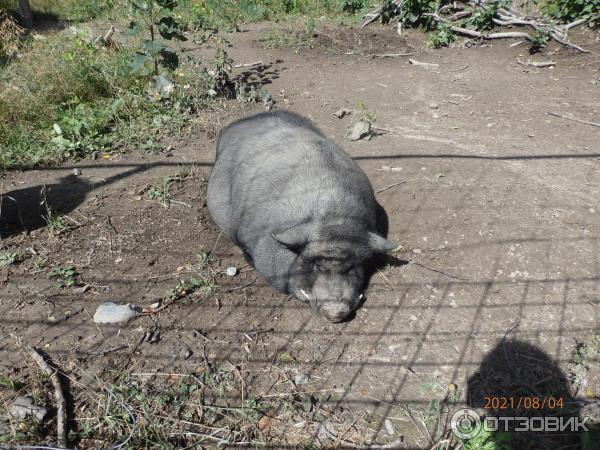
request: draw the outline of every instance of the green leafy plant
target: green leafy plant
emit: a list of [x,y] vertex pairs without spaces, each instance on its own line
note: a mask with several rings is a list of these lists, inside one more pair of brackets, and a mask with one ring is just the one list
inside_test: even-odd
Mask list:
[[546,46],[550,38],[549,32],[545,30],[539,29],[541,30],[536,30],[535,34],[532,37],[530,44],[530,50],[529,48],[530,53],[534,53],[539,51]]
[[373,111],[368,110],[366,106],[363,101],[359,99],[356,103],[357,109],[360,111],[361,115],[360,121],[364,122],[370,124],[370,125],[374,123],[376,119],[376,113]]
[[451,29],[451,25],[449,24],[440,23],[435,30],[430,33],[428,37],[427,45],[431,47],[438,48],[448,46],[455,39],[455,35]]
[[179,64],[179,58],[177,52],[165,44],[165,40],[169,41],[174,39],[185,40],[181,26],[174,15],[175,1],[171,0],[152,0],[139,2],[132,0],[131,4],[141,20],[131,20],[126,34],[130,36],[137,36],[144,30],[150,35],[141,43],[140,47],[130,62],[129,68],[131,73],[141,75],[159,75],[159,67],[170,70],[175,70]]
[[570,22],[582,18],[588,19],[591,26],[596,26],[600,20],[600,0],[543,0],[540,5],[541,9],[548,15],[556,19],[561,22]]
[[462,448],[465,450],[514,450],[512,446],[509,445],[513,437],[511,432],[493,432],[486,429],[483,426],[479,425],[481,428],[480,432],[474,437],[468,440],[464,440]]
[[205,295],[209,294],[215,287],[214,284],[206,280],[192,278],[189,280],[180,280],[174,288],[167,291],[165,296],[165,300],[172,301],[177,300],[186,296],[200,289],[201,289]]
[[364,8],[368,6],[369,2],[366,0],[342,0],[340,6],[343,12],[347,12],[351,14],[354,14]]
[[1,252],[0,253],[0,266],[10,266],[16,263],[18,259],[19,255],[19,254],[15,252],[3,251]]
[[233,60],[225,49],[220,45],[228,42],[221,38],[217,38],[218,47],[215,56],[213,60],[211,69],[204,69],[204,75],[208,84],[208,93],[209,97],[214,98],[220,95],[229,96],[232,91],[231,75],[233,67]]
[[72,287],[76,285],[76,276],[79,274],[73,266],[57,266],[52,268],[48,275],[49,278],[55,280],[57,287],[65,288]]

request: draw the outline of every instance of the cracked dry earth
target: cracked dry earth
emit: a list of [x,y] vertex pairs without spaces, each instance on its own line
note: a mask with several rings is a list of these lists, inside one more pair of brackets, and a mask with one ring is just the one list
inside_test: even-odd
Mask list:
[[[381,413],[377,426],[383,429],[383,417],[400,415],[397,404],[424,408],[452,383],[460,400],[466,400],[469,378],[478,371],[485,357],[498,348],[505,334],[531,345],[557,363],[565,376],[575,347],[597,332],[600,321],[600,129],[548,114],[552,112],[591,121],[600,118],[600,64],[591,57],[554,47],[538,59],[556,59],[556,67],[540,69],[517,64],[529,57],[525,48],[500,41],[478,48],[425,49],[420,34],[398,37],[392,29],[375,26],[365,29],[323,27],[314,49],[265,49],[260,40],[271,26],[257,23],[232,36],[230,54],[238,64],[262,60],[265,66],[241,68],[251,80],[260,80],[273,95],[277,105],[310,117],[325,133],[343,146],[367,173],[389,218],[389,238],[403,243],[406,249],[396,256],[412,263],[381,266],[370,281],[364,305],[350,322],[331,325],[303,305],[273,291],[245,264],[240,250],[219,236],[205,206],[206,182],[214,156],[215,132],[244,112],[231,102],[225,112],[200,115],[191,131],[174,141],[171,154],[155,156],[135,152],[107,161],[89,161],[7,175],[3,180],[4,194],[32,199],[43,184],[79,227],[52,240],[43,226],[28,235],[11,232],[11,224],[4,224],[3,246],[27,254],[30,247],[56,265],[73,264],[91,288],[83,294],[53,287],[45,271],[33,268],[34,258],[0,271],[0,371],[7,373],[25,364],[14,339],[43,349],[63,370],[78,368],[93,376],[119,361],[130,359],[138,371],[187,371],[203,363],[203,345],[212,364],[227,361],[257,371],[246,395],[269,394],[270,384],[261,376],[283,352],[290,357],[285,367],[309,377],[302,390],[332,390],[328,402],[357,414],[366,410]],[[159,314],[160,342],[137,346],[142,332],[154,324],[145,316],[125,326],[95,326],[90,315],[102,301],[149,305],[184,275],[197,252],[214,249],[217,290],[209,296],[194,295],[165,309]],[[374,124],[389,131],[353,143],[346,139],[352,126],[361,116],[358,100],[377,116]],[[137,195],[146,185],[159,185],[163,177],[184,173],[183,179],[173,187],[170,208]],[[421,448],[427,443],[409,420],[397,424],[406,447]],[[438,65],[428,68],[410,64],[407,57],[380,58],[367,55],[410,52],[413,59]],[[593,51],[600,51],[600,44],[585,32],[581,37]],[[237,277],[224,276],[225,267],[233,265],[243,268]],[[340,120],[331,114],[343,106],[354,112]],[[124,347],[104,355],[81,357],[84,353]],[[47,320],[83,308],[80,312],[54,323]],[[178,356],[186,348],[193,352],[187,360]],[[82,173],[72,177],[74,166]]]

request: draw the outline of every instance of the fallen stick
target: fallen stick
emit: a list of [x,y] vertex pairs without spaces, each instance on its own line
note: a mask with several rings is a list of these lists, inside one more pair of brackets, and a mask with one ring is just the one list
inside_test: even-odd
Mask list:
[[246,288],[253,285],[256,281],[256,279],[244,285],[233,288],[231,288],[225,291],[227,293],[229,293]]
[[408,59],[409,63],[413,65],[423,67],[428,69],[437,68],[439,67],[439,65],[434,63],[427,63],[418,61],[411,58]]
[[66,427],[66,403],[57,370],[51,368],[34,347],[28,346],[24,348],[30,353],[32,358],[36,363],[49,377],[54,388],[54,393],[56,401],[57,413],[57,443],[60,448],[67,448]]
[[465,35],[470,37],[490,40],[494,39],[517,38],[524,38],[530,41],[533,39],[528,33],[520,32],[502,32],[486,34],[482,33],[478,31],[455,26],[451,26],[451,30],[457,33]]
[[584,49],[583,48],[579,46],[566,41],[558,36],[554,33],[551,33],[551,37],[556,41],[566,46],[574,49],[577,50],[582,53],[591,53],[591,51]]
[[415,54],[411,52],[412,53],[393,53],[377,54],[373,54],[365,55],[365,56],[373,58],[391,58],[402,57],[411,56]]
[[263,61],[261,59],[260,61],[252,62],[254,63],[237,64],[233,67],[238,68],[247,67],[260,66],[264,65]]
[[541,68],[548,67],[556,65],[556,61],[543,61],[539,62],[531,61],[523,61],[519,59],[517,59],[517,63],[521,65],[534,67],[539,68]]
[[558,113],[550,112],[546,112],[546,114],[557,117],[588,125],[600,128],[600,123],[598,123],[576,118],[563,115]]
[[406,183],[406,181],[402,181],[395,183],[383,188],[376,191],[376,193],[380,193],[385,191],[393,187]]

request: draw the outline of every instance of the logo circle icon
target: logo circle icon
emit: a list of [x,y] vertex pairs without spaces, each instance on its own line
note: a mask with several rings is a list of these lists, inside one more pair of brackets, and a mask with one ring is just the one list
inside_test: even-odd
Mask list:
[[481,430],[481,419],[479,415],[475,410],[468,408],[463,408],[456,411],[451,418],[451,429],[455,436],[461,439],[470,439],[476,436]]

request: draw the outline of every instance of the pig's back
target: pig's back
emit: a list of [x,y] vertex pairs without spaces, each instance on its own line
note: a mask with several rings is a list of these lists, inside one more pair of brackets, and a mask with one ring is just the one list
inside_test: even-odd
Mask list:
[[235,241],[243,246],[252,246],[265,234],[276,233],[305,222],[349,219],[363,221],[368,230],[375,227],[375,203],[372,189],[366,176],[351,158],[339,147],[325,138],[317,128],[307,120],[292,113],[278,111],[250,116],[232,124],[221,133],[217,147],[217,157],[209,185],[208,205],[211,213],[220,227]]

